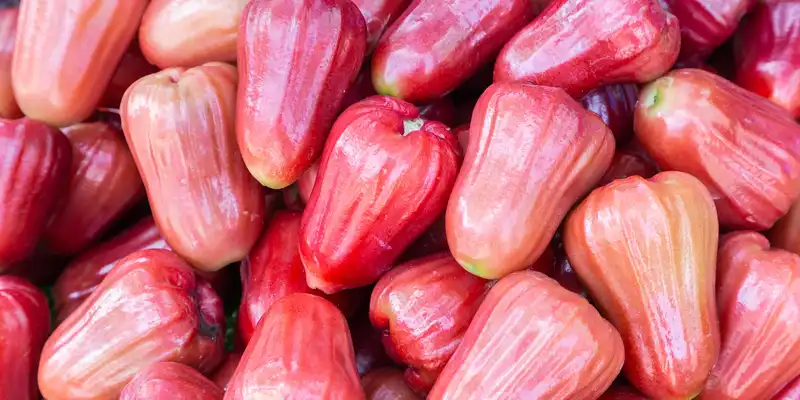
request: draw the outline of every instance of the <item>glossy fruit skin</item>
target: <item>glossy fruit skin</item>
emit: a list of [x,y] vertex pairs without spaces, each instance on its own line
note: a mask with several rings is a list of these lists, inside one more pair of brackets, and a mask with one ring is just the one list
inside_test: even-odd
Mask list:
[[142,18],[138,36],[142,51],[148,61],[162,69],[173,67],[182,67],[189,68],[216,61],[223,62],[235,62],[237,55],[237,37],[241,15],[247,0],[151,0]]
[[413,0],[351,0],[359,9],[365,20],[366,26],[367,53],[371,53],[384,32],[403,12]]
[[[469,134],[469,142],[464,162],[450,198],[446,214],[446,228],[449,247],[457,261],[470,272],[487,279],[496,279],[515,271],[525,269],[536,261],[548,245],[562,220],[574,203],[596,184],[611,161],[615,145],[612,133],[595,114],[585,110],[563,90],[520,82],[493,84],[481,97],[474,111]],[[511,188],[516,191],[515,196],[500,196]],[[520,157],[508,157],[508,150],[513,148]]]
[[192,69],[170,68],[139,80],[125,93],[121,111],[126,138],[143,180],[156,223],[172,249],[200,270],[213,271],[244,258],[258,238],[265,216],[263,189],[247,171],[237,147],[234,130],[236,77],[236,68],[222,63],[209,63]]
[[795,400],[800,399],[800,375],[783,388],[779,394],[775,396],[772,400]]
[[749,230],[727,234],[720,239],[717,273],[718,278],[717,296],[722,344],[720,356],[699,399],[718,400],[734,399],[751,400],[771,398],[800,373],[800,333],[796,328],[796,319],[800,311],[800,256],[780,249],[771,249],[769,241],[761,234]]
[[420,119],[418,109],[410,103],[387,96],[375,96],[351,106],[336,121],[327,142],[314,188],[302,220],[300,250],[309,286],[330,293],[374,283],[415,239],[427,229],[444,210],[460,164],[461,153],[456,139],[444,124]]
[[229,353],[219,368],[214,373],[211,377],[213,382],[224,391],[226,391],[229,383],[241,359],[242,355],[241,353]]
[[652,158],[641,146],[638,141],[634,140],[624,147],[617,149],[610,165],[601,179],[599,186],[603,186],[617,179],[623,179],[632,176],[640,176],[644,178],[649,178],[655,175],[660,171],[658,166]]
[[774,247],[783,249],[792,252],[796,254],[800,254],[800,201],[794,203],[786,215],[777,221],[767,234],[770,242]]
[[788,110],[796,119],[800,118],[800,1],[790,0],[770,3],[759,3],[754,10],[742,23],[736,35],[734,50],[735,62],[735,82],[740,86],[767,98]]
[[491,60],[508,40],[533,18],[533,10],[528,0],[415,0],[384,34],[378,43],[372,59],[372,82],[378,93],[394,96],[415,103],[429,102],[441,97],[455,89]]
[[420,393],[427,393],[461,342],[462,338],[485,296],[493,283],[466,272],[447,252],[419,259],[397,266],[382,276],[373,290],[370,305],[370,318],[375,328],[384,330],[383,342],[388,354],[399,362],[408,366],[405,372],[405,380],[409,387]]
[[138,41],[134,41],[123,55],[112,77],[105,90],[101,104],[109,108],[118,109],[125,92],[130,86],[142,77],[158,72],[160,70],[149,63],[141,52]]
[[720,341],[714,293],[718,223],[712,199],[708,191],[699,180],[685,173],[671,171],[659,174],[648,180],[636,176],[616,181],[591,193],[567,219],[563,236],[566,252],[572,265],[597,306],[619,331],[625,343],[626,358],[624,372],[629,382],[649,397],[660,399],[690,399],[701,390],[718,356]]
[[224,393],[216,384],[191,367],[175,362],[158,362],[147,367],[125,386],[120,396],[119,400],[221,400]]
[[0,338],[0,365],[3,372],[0,376],[0,398],[19,400],[39,400],[39,395],[36,378],[39,357],[50,330],[50,315],[46,297],[40,290],[22,278],[7,276],[0,276]]
[[148,216],[127,230],[112,238],[95,246],[77,257],[67,265],[54,284],[53,289],[54,308],[57,316],[56,321],[60,323],[83,303],[97,288],[110,271],[117,261],[136,251],[148,249],[168,249],[168,246],[161,236],[152,218]]
[[176,361],[197,369],[202,373],[210,373],[220,364],[224,355],[223,343],[225,317],[221,301],[208,283],[197,278],[191,267],[173,252],[160,249],[148,249],[133,253],[118,262],[94,293],[57,328],[45,345],[39,367],[39,387],[47,400],[116,399],[125,385],[147,366],[160,361]]
[[638,96],[638,86],[633,84],[614,84],[610,85],[605,85],[591,91],[581,99],[581,104],[588,110],[593,112],[598,115],[614,134],[618,144],[624,144],[630,141],[633,135],[633,122],[634,110]]
[[498,57],[494,72],[494,82],[506,82],[523,80],[536,84],[563,88],[571,95],[578,98],[601,86],[616,83],[643,83],[659,77],[673,65],[678,55],[680,44],[678,20],[651,0],[555,0],[531,23],[515,35],[505,46]]
[[333,400],[364,400],[364,394],[359,384],[347,322],[342,314],[333,304],[322,298],[311,294],[293,294],[276,301],[259,323],[253,339],[245,351],[226,392],[225,400],[234,400],[260,398],[283,398]]
[[[274,303],[281,298],[294,293],[310,293],[325,297],[322,292],[309,288],[298,249],[302,211],[279,211],[270,221],[266,230],[247,257],[241,262],[240,273],[242,280],[242,299],[239,309],[237,334],[245,345],[250,342],[259,321]],[[353,291],[343,291],[330,296],[329,300],[342,307],[344,313],[350,305]]]
[[319,156],[323,149],[327,135],[338,113],[346,91],[354,80],[363,62],[366,45],[366,29],[364,19],[357,7],[349,0],[253,0],[245,7],[239,32],[238,54],[239,76],[236,128],[239,147],[249,171],[262,185],[275,189],[281,189],[293,183]]
[[314,163],[301,175],[297,182],[297,187],[300,198],[304,203],[308,203],[310,199],[317,177],[319,170],[319,163]]
[[27,118],[15,120],[0,120],[0,201],[0,272],[31,255],[63,190],[68,185],[72,153],[69,140],[59,131],[40,122]]
[[140,20],[148,0],[79,0],[63,1],[41,0],[26,0],[21,3],[12,69],[13,89],[19,106],[28,117],[42,121],[54,126],[67,126],[81,121],[90,116],[99,102],[121,59],[138,29]]
[[498,281],[486,297],[456,352],[437,381],[428,399],[433,400],[458,399],[572,399],[576,400],[595,399],[610,386],[622,366],[625,352],[619,334],[585,299],[563,288],[554,281],[538,272],[522,271],[513,273]]
[[107,230],[114,221],[144,197],[144,188],[135,163],[131,154],[127,147],[123,134],[108,124],[100,122],[74,125],[63,131],[72,146],[72,163],[69,187],[61,204],[50,220],[43,237],[49,249],[59,255],[73,255],[83,250]]
[[765,99],[741,88],[718,76],[698,69],[675,70],[655,81],[642,90],[635,114],[635,131],[640,142],[662,169],[687,172],[700,179],[709,189],[715,201],[721,225],[733,229],[766,229],[787,212],[800,193],[800,140],[800,127],[785,110]]
[[680,22],[681,38],[681,45],[680,58],[685,59],[696,57],[705,57],[729,38],[737,28],[741,19],[757,0],[659,0],[660,4],[668,11],[676,16]]
[[402,370],[389,367],[375,370],[365,375],[361,380],[361,384],[365,392],[366,400],[419,400],[420,398],[408,387],[404,381]]
[[14,119],[24,116],[17,103],[13,91],[11,73],[13,52],[17,29],[17,22],[19,11],[19,7],[14,7],[0,8],[0,118]]

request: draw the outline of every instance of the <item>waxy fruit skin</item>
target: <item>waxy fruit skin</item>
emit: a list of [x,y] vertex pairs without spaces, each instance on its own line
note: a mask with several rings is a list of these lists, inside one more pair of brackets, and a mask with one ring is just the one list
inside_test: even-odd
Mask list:
[[0,9],[0,118],[15,119],[24,116],[17,103],[13,92],[11,72],[12,64],[12,59],[16,37],[19,9],[17,6]]
[[714,291],[718,224],[713,202],[708,191],[699,180],[682,172],[663,172],[648,180],[637,176],[615,181],[592,192],[572,213],[565,224],[564,243],[569,260],[597,306],[619,331],[625,343],[626,357],[624,371],[628,381],[647,396],[658,399],[690,399],[701,390],[717,358],[720,342]]
[[374,283],[415,239],[427,229],[444,210],[458,171],[461,155],[457,140],[443,123],[420,119],[418,109],[405,101],[387,96],[374,96],[349,107],[335,122],[322,157],[314,189],[303,216],[301,231],[300,251],[309,286],[330,293]]
[[365,20],[366,26],[367,54],[371,52],[377,44],[383,33],[403,12],[411,2],[411,0],[351,0],[360,10]]
[[0,272],[31,255],[64,189],[68,185],[72,152],[70,142],[60,131],[45,124],[28,118],[9,120],[0,119],[0,196]]
[[383,341],[389,355],[408,367],[405,372],[405,382],[418,393],[427,393],[461,342],[463,336],[493,282],[482,279],[465,271],[449,254],[445,252],[409,262],[396,267],[383,275],[373,289],[370,305],[370,318],[375,328],[384,330]]
[[720,224],[728,228],[762,230],[771,227],[775,221],[787,212],[800,193],[800,127],[783,108],[716,75],[697,69],[675,70],[642,89],[635,113],[635,133],[642,145],[662,169],[687,172],[701,180],[707,187],[715,200]]
[[133,253],[118,262],[94,293],[54,331],[45,345],[39,367],[39,388],[47,400],[116,399],[125,385],[148,365],[161,361],[173,361],[182,363],[197,369],[203,373],[210,373],[219,365],[224,356],[223,342],[225,319],[221,301],[208,283],[197,277],[191,267],[173,252],[160,249],[148,249]]
[[50,315],[46,297],[40,290],[22,278],[7,276],[0,276],[0,338],[0,371],[0,399],[19,400],[39,400],[39,394],[36,380],[39,357],[50,330]]
[[365,392],[366,400],[418,400],[421,398],[416,395],[414,391],[408,387],[404,381],[404,375],[402,371],[396,368],[388,367],[375,370],[370,372],[361,378],[361,384]]
[[239,308],[237,333],[243,344],[249,343],[260,319],[277,300],[293,293],[310,293],[327,298],[346,312],[353,301],[354,291],[344,291],[328,296],[319,291],[309,288],[298,249],[302,211],[279,211],[270,221],[265,231],[248,256],[241,262],[242,300]]
[[800,254],[800,201],[796,201],[789,210],[788,213],[776,222],[766,235],[773,246],[779,248],[792,252],[796,254]]
[[53,286],[53,300],[58,322],[62,322],[89,297],[108,274],[117,261],[138,250],[151,249],[168,249],[167,245],[161,236],[152,218],[148,216],[135,225],[107,241],[101,243],[81,254],[68,264]]
[[[469,142],[464,162],[450,198],[446,214],[446,229],[449,246],[456,260],[470,272],[487,279],[497,279],[515,271],[525,269],[536,261],[548,245],[562,220],[574,203],[597,183],[613,157],[615,142],[612,133],[595,114],[585,110],[563,90],[519,82],[494,84],[482,95],[475,109],[470,127]],[[514,191],[514,196],[499,196],[510,191]],[[509,151],[520,156],[508,157]]]
[[226,391],[229,383],[238,366],[242,356],[242,353],[229,353],[223,362],[211,377],[213,382],[224,391]]
[[135,35],[148,0],[74,0],[64,1],[42,0],[26,0],[21,3],[12,69],[13,89],[19,106],[28,117],[56,126],[67,126],[81,121],[90,116],[101,99],[122,57]]
[[571,95],[577,98],[602,85],[617,83],[636,83],[647,82],[660,76],[674,64],[680,48],[680,38],[677,18],[664,10],[654,0],[556,0],[530,24],[514,36],[505,46],[498,57],[494,72],[494,82],[505,82],[523,80],[536,84],[563,88]]
[[563,288],[551,279],[538,272],[520,271],[509,275],[497,282],[486,297],[456,352],[441,374],[428,398],[432,400],[486,400],[515,399],[582,400],[595,399],[608,388],[619,372],[624,359],[624,348],[618,332],[583,298]]
[[296,183],[298,191],[300,198],[304,203],[308,203],[310,199],[317,177],[319,170],[319,163],[314,163],[302,174]]
[[138,41],[134,41],[123,55],[117,68],[106,88],[101,105],[114,109],[118,109],[125,92],[130,86],[142,77],[158,72],[159,69],[149,63],[144,57],[141,52]]
[[209,63],[192,69],[175,68],[167,69],[139,80],[126,92],[121,109],[124,132],[144,183],[156,223],[169,246],[196,268],[207,271],[214,271],[245,257],[259,236],[265,216],[263,189],[247,171],[236,144],[234,128],[237,77],[235,67],[221,63]]
[[[694,58],[702,58],[709,54],[731,36],[737,28],[741,19],[757,0],[657,0],[665,9],[676,16],[680,22],[681,40],[681,47],[680,56],[682,60]],[[749,51],[759,51],[754,48]]]
[[216,61],[223,62],[235,62],[237,57],[237,37],[241,15],[247,0],[151,0],[142,18],[138,36],[142,51],[147,60],[160,68],[181,67],[189,68]]
[[348,326],[344,317],[334,305],[321,297],[309,294],[293,294],[276,301],[261,320],[251,342],[247,347],[225,394],[224,400],[239,400],[261,398],[287,399],[350,400],[363,400],[364,394],[359,383]]
[[649,178],[660,172],[658,165],[655,162],[646,152],[636,140],[634,140],[624,147],[617,149],[610,165],[601,179],[598,186],[603,186],[617,179],[623,179],[632,176],[640,176],[644,178]]
[[786,109],[796,118],[800,118],[800,0],[787,0],[768,3],[759,3],[751,14],[742,23],[738,29],[734,46],[735,66],[735,82],[740,86],[767,98]]
[[59,207],[52,217],[44,233],[43,238],[49,250],[60,255],[73,255],[83,250],[107,230],[114,221],[144,197],[144,188],[135,163],[125,141],[123,134],[108,124],[100,122],[77,124],[63,130],[72,145],[72,166],[69,186]]
[[593,112],[598,115],[614,134],[618,144],[625,144],[633,137],[633,120],[635,104],[638,98],[638,86],[633,84],[613,84],[603,86],[591,91],[581,99],[581,104],[588,110]]
[[366,48],[366,25],[359,10],[350,0],[252,0],[245,6],[239,31],[238,52],[239,79],[236,129],[239,147],[249,171],[262,185],[275,189],[281,189],[293,183],[321,154],[330,128],[339,112],[345,94],[361,68]]
[[722,236],[720,240],[717,270],[717,299],[722,345],[719,358],[699,399],[704,400],[755,400],[771,398],[800,373],[800,332],[797,328],[797,319],[800,314],[800,256],[780,249],[771,249],[769,241],[761,234],[750,231],[739,231]]
[[800,399],[800,376],[794,379],[794,380],[784,387],[778,395],[774,396],[772,400],[795,400]]
[[407,101],[416,103],[432,101],[454,90],[490,61],[510,38],[533,18],[533,10],[528,0],[415,0],[384,34],[379,41],[372,58],[372,83],[379,93],[401,98]]
[[125,387],[120,396],[119,400],[222,400],[224,394],[223,390],[210,380],[194,369],[183,364],[172,362],[158,362],[147,367],[143,370],[129,383]]

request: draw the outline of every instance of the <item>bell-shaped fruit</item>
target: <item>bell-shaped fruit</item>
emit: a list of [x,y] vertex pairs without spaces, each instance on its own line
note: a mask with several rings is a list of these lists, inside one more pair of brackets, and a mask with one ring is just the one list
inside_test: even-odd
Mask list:
[[619,334],[585,299],[563,288],[554,281],[538,272],[522,271],[513,273],[498,281],[489,292],[465,335],[461,344],[437,381],[428,399],[433,400],[543,399],[556,400],[584,400],[595,399],[608,388],[621,369],[624,358],[623,344]]
[[760,2],[751,15],[743,21],[737,33],[734,47],[735,65],[735,82],[740,86],[767,98],[786,109],[796,118],[800,118],[800,0]]
[[70,262],[59,276],[53,287],[53,298],[57,321],[62,322],[89,297],[108,274],[117,261],[138,250],[168,248],[151,217],[147,217],[123,232],[107,241],[101,243],[80,255]]
[[172,251],[149,249],[133,253],[118,262],[94,293],[57,328],[45,345],[39,366],[39,388],[47,400],[116,399],[125,385],[147,366],[160,361],[176,361],[190,366],[204,373],[211,373],[223,359],[223,342],[225,318],[221,301],[207,282],[197,278],[191,267]]
[[366,400],[419,400],[420,398],[405,384],[403,372],[398,369],[389,367],[375,370],[368,373],[361,380],[361,384],[365,392]]
[[0,276],[0,372],[0,398],[11,400],[36,400],[40,398],[37,383],[37,373],[39,357],[50,330],[50,315],[46,297],[40,290],[22,278],[7,276]]
[[771,249],[769,241],[761,234],[749,230],[727,234],[720,239],[717,272],[717,300],[722,344],[719,358],[699,399],[710,400],[751,400],[770,399],[800,373],[800,332],[797,328],[797,319],[800,314],[800,256],[780,249]]
[[365,20],[366,26],[367,53],[371,52],[377,44],[383,33],[403,12],[412,0],[351,0],[360,10]]
[[615,181],[592,192],[567,219],[563,238],[569,260],[597,306],[619,331],[625,343],[626,357],[624,371],[629,381],[647,396],[657,399],[690,399],[701,390],[718,356],[720,344],[714,289],[718,227],[717,217],[711,195],[699,180],[682,172],[663,172],[648,180],[637,176]]
[[775,221],[787,212],[800,193],[800,127],[785,110],[769,101],[714,74],[698,69],[675,70],[650,84],[641,92],[635,115],[635,133],[642,145],[662,169],[687,172],[701,180],[709,189],[715,201],[720,223],[727,228],[763,230],[771,227]]
[[680,50],[680,34],[677,18],[663,9],[653,0],[555,0],[530,24],[519,32],[507,43],[498,57],[494,72],[495,83],[522,80],[536,84],[564,88],[571,96],[580,97],[602,85],[617,83],[643,83],[659,77],[674,64]]
[[285,399],[354,400],[365,399],[358,380],[350,335],[345,318],[333,304],[322,298],[311,294],[292,294],[277,301],[263,317],[230,382],[224,400],[265,399]]
[[181,67],[189,68],[216,61],[223,62],[235,62],[237,57],[237,36],[241,15],[247,0],[151,0],[143,16],[138,36],[142,51],[147,60],[160,68]]
[[293,183],[321,154],[328,133],[338,113],[346,91],[354,80],[362,64],[366,46],[366,29],[364,19],[357,7],[349,0],[252,0],[245,6],[239,31],[238,50],[239,83],[236,129],[239,146],[247,167],[255,178],[265,186],[275,189],[281,189]]
[[229,383],[241,359],[242,355],[241,353],[229,353],[223,362],[211,377],[213,382],[224,391],[226,391]]
[[123,56],[114,74],[106,88],[101,104],[112,109],[118,109],[125,92],[130,86],[142,77],[158,72],[158,68],[150,64],[144,57],[141,52],[138,41],[134,41],[129,47]]
[[384,34],[379,41],[372,58],[372,77],[373,85],[379,93],[397,97],[416,103],[434,100],[457,88],[493,58],[506,42],[533,18],[533,10],[529,0],[451,0],[444,2],[437,0],[418,0],[413,2],[403,14]]
[[441,253],[409,262],[392,269],[381,278],[373,289],[370,306],[370,318],[375,328],[384,330],[383,342],[388,354],[400,362],[409,366],[405,373],[405,379],[408,385],[419,393],[427,393],[457,348],[492,283],[469,273],[462,268],[449,253]]
[[224,393],[216,384],[191,367],[176,362],[158,362],[147,367],[125,386],[119,398],[121,400],[222,400]]
[[144,188],[136,166],[122,134],[110,125],[102,122],[76,124],[63,132],[72,144],[72,167],[69,187],[59,209],[53,216],[44,234],[44,239],[49,249],[58,255],[73,255],[84,249],[105,232],[114,221],[144,196]]
[[[663,7],[677,17],[680,23],[681,39],[681,59],[701,58],[706,56],[730,37],[735,31],[740,20],[757,0],[658,0]],[[749,51],[759,51],[754,48]]]
[[199,270],[213,271],[245,257],[259,236],[265,216],[263,190],[246,170],[236,143],[234,128],[237,77],[235,67],[220,63],[210,63],[190,69],[176,68],[167,69],[139,80],[125,93],[121,111],[124,132],[144,183],[156,223],[169,246]]
[[628,142],[633,134],[633,122],[635,105],[638,98],[638,86],[633,84],[613,84],[603,86],[591,91],[581,99],[581,103],[587,110],[591,111],[600,116],[603,121],[611,130],[615,137],[618,144],[624,144]]
[[309,286],[330,293],[374,283],[415,239],[427,229],[444,210],[458,170],[461,154],[457,140],[443,123],[421,119],[418,109],[410,103],[387,96],[375,96],[351,106],[336,121],[327,142],[313,192],[303,215],[300,250]]
[[[597,115],[585,110],[563,90],[520,82],[493,84],[481,97],[474,111],[469,134],[469,142],[463,166],[450,198],[446,214],[447,239],[453,256],[469,272],[488,279],[495,279],[528,267],[538,259],[550,242],[562,220],[574,203],[595,185],[611,162],[615,146],[614,136]],[[514,195],[500,195],[512,191]]]
[[0,118],[14,119],[24,116],[17,103],[13,92],[11,71],[12,67],[12,59],[16,37],[19,10],[18,6],[8,6],[4,7],[0,6],[0,39]]
[[100,101],[122,57],[135,35],[148,0],[26,0],[21,2],[13,61],[12,76],[13,89],[19,106],[28,117],[42,121],[54,126],[68,126],[82,121],[90,116]]
[[17,120],[0,120],[0,273],[32,254],[58,201],[69,182],[70,167],[72,152],[69,140],[59,131],[35,120],[25,118]]

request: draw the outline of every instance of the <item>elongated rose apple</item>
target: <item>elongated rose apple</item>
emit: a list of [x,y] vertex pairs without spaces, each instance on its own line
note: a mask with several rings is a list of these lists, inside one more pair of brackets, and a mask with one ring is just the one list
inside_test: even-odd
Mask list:
[[324,147],[326,135],[335,119],[346,91],[354,80],[362,64],[366,47],[366,29],[364,19],[357,7],[349,0],[251,0],[244,9],[238,37],[238,51],[239,81],[236,126],[238,142],[247,167],[254,177],[265,186],[275,189],[281,189],[291,184],[318,158]]
[[740,86],[767,98],[786,109],[796,118],[800,118],[800,1],[796,0],[759,3],[751,15],[741,24],[737,34],[734,48],[735,64],[735,82]]
[[237,36],[242,11],[248,0],[151,0],[143,16],[138,36],[142,51],[147,60],[160,68],[179,67],[189,68],[216,61],[223,62],[235,62],[237,57]]
[[403,12],[412,0],[351,0],[360,10],[365,20],[366,25],[367,41],[367,54],[372,51],[384,32]]
[[84,249],[102,234],[120,216],[144,196],[144,188],[135,163],[122,134],[110,125],[102,122],[77,124],[63,131],[72,144],[72,168],[69,187],[59,209],[53,216],[43,236],[49,249],[55,253],[65,255],[73,255]]
[[167,69],[139,80],[126,92],[121,109],[124,132],[144,183],[156,223],[169,246],[199,270],[213,271],[243,258],[259,237],[265,215],[263,190],[247,171],[237,147],[234,130],[236,79],[236,67],[220,63],[209,63],[192,69],[175,68]]
[[[660,4],[668,11],[675,15],[679,19],[681,35],[681,59],[695,59],[705,57],[726,40],[733,34],[742,18],[757,0],[659,0]],[[759,51],[754,48],[750,51]]]
[[11,72],[12,66],[12,59],[17,30],[17,25],[19,10],[19,6],[13,6],[3,7],[0,4],[0,118],[15,119],[23,116],[13,92]]
[[379,93],[394,96],[415,103],[435,100],[455,89],[473,75],[492,58],[513,35],[533,18],[533,10],[529,0],[415,0],[398,20],[384,33],[375,50],[372,60],[372,77],[373,85]]
[[[495,279],[526,268],[535,262],[547,247],[562,219],[575,202],[595,185],[611,162],[615,145],[612,133],[595,114],[585,110],[563,90],[519,82],[494,84],[481,97],[473,114],[465,160],[450,198],[446,214],[446,228],[449,247],[457,261],[469,272],[488,279]],[[513,190],[513,195],[499,195]],[[508,155],[512,148],[514,156]]]
[[129,383],[125,387],[120,396],[120,400],[222,400],[224,393],[216,384],[192,368],[182,364],[173,362],[159,362],[149,366],[142,371]]
[[680,47],[680,34],[677,18],[663,9],[655,0],[555,0],[531,23],[514,36],[505,46],[498,57],[494,72],[495,82],[524,80],[537,84],[564,88],[572,96],[581,97],[591,90],[607,84],[620,83],[643,83],[659,77],[675,63]]
[[351,106],[336,120],[325,149],[313,192],[303,215],[300,250],[309,286],[330,293],[349,288],[365,286],[375,282],[413,241],[429,227],[444,209],[458,170],[461,154],[457,140],[444,124],[419,118],[419,110],[410,103],[387,96],[375,96]]
[[797,318],[800,313],[800,256],[780,249],[771,249],[769,241],[761,234],[749,230],[724,235],[720,240],[718,265],[717,301],[722,343],[720,356],[699,399],[710,400],[754,400],[771,398],[800,373],[800,331],[796,328]]
[[0,399],[19,400],[38,400],[37,373],[39,357],[50,330],[50,317],[47,300],[44,294],[31,284],[22,278],[7,276],[0,276],[0,339],[0,395]]
[[388,367],[375,370],[364,376],[361,380],[361,384],[364,389],[366,400],[419,400],[419,397],[408,387],[404,381],[404,375],[402,371],[395,368]]
[[93,294],[55,330],[45,345],[39,366],[39,388],[47,400],[117,399],[125,385],[147,366],[160,361],[176,361],[197,369],[203,373],[211,373],[223,359],[224,314],[221,301],[207,282],[197,278],[192,268],[172,251],[150,249],[136,252],[119,261]]
[[715,200],[720,223],[724,226],[735,229],[766,229],[787,212],[800,193],[800,127],[784,109],[761,97],[739,87],[719,76],[699,69],[675,70],[650,84],[641,92],[635,115],[635,132],[642,145],[662,169],[683,171],[695,176],[707,186]]
[[99,102],[121,59],[135,35],[148,0],[24,0],[21,4],[12,70],[13,90],[20,108],[27,116],[55,126],[68,126],[79,122],[90,116]]
[[405,373],[405,382],[418,393],[427,393],[461,342],[464,334],[493,282],[482,279],[467,272],[447,252],[434,255],[406,263],[391,270],[380,279],[373,290],[370,306],[370,317],[375,327],[384,331],[383,341],[388,353],[400,362],[409,366]]
[[663,172],[648,180],[637,176],[615,181],[592,192],[567,220],[563,237],[566,251],[573,267],[598,307],[620,332],[625,343],[626,356],[624,369],[627,379],[648,397],[660,399],[690,399],[701,390],[718,356],[720,343],[714,290],[718,224],[711,195],[699,180],[682,172]]
[[333,304],[322,298],[311,294],[292,294],[277,301],[261,319],[252,341],[247,347],[225,394],[224,400],[239,400],[259,398],[286,398],[332,400],[359,400],[365,397],[358,380],[350,335],[345,318]]
[[34,252],[37,243],[63,190],[68,184],[72,152],[69,140],[59,131],[35,120],[23,118],[18,120],[0,120],[0,191],[0,272],[5,271],[14,264],[23,260]]
[[584,400],[595,399],[608,388],[622,367],[625,352],[619,333],[583,298],[565,289],[541,273],[530,271],[520,271],[503,278],[490,290],[456,352],[437,381],[428,399],[433,400],[486,400],[517,399]]

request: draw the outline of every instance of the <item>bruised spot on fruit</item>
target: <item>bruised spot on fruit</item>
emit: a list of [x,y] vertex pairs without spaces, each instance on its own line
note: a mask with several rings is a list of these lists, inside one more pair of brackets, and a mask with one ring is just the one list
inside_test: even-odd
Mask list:
[[404,130],[402,136],[406,136],[411,133],[419,130],[424,124],[425,120],[421,118],[416,118],[412,119],[403,121],[403,126]]

